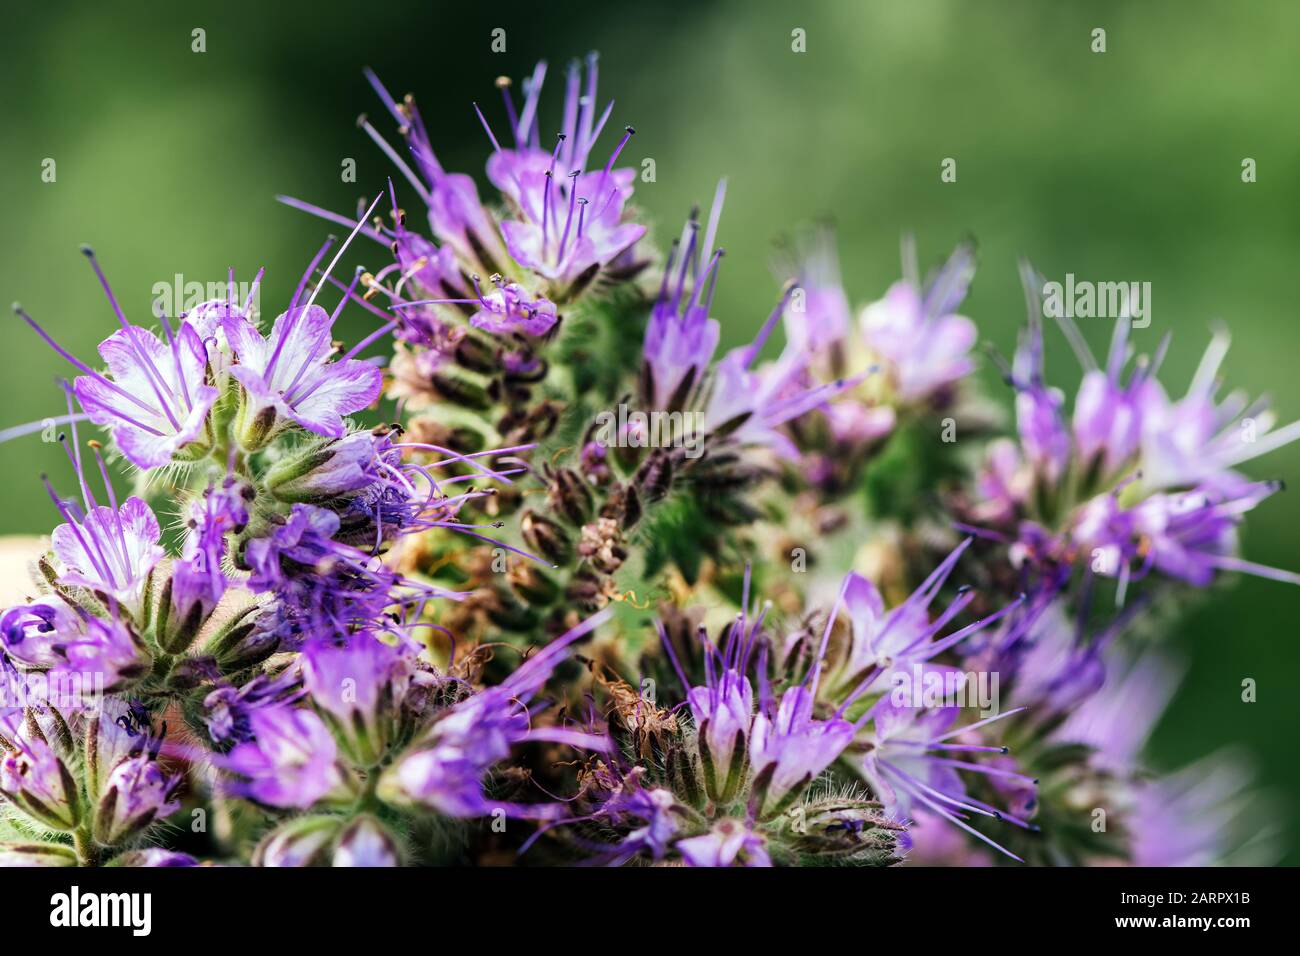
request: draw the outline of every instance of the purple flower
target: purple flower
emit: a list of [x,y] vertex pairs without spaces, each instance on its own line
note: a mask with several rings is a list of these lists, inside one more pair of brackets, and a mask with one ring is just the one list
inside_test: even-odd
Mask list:
[[518,283],[506,280],[498,274],[493,274],[490,278],[496,289],[486,294],[481,287],[477,276],[471,277],[475,298],[430,299],[404,302],[393,306],[407,316],[406,310],[431,305],[464,305],[476,308],[469,320],[473,326],[498,335],[522,334],[535,337],[547,334],[556,325],[558,318],[555,304],[543,296],[534,296]]
[[281,705],[272,705],[254,710],[248,719],[251,740],[237,744],[222,761],[224,768],[241,779],[231,784],[233,792],[263,804],[275,807],[305,809],[343,789],[344,779],[336,761],[337,749],[334,740],[320,717],[308,710]]
[[884,298],[866,308],[861,317],[862,332],[870,348],[884,359],[900,397],[909,401],[924,399],[949,386],[972,371],[974,365],[968,354],[976,339],[976,328],[970,320],[953,312],[964,298],[974,272],[973,249],[964,243],[956,249],[942,268],[923,287],[915,277],[915,265],[907,264],[913,276],[899,281],[889,288]]
[[1152,731],[1173,696],[1181,677],[1180,668],[1168,658],[1152,652],[1135,658],[1114,650],[1105,660],[1106,672],[1101,688],[1072,711],[1068,718],[1052,735],[1053,739],[1065,742],[1087,744],[1095,749],[1093,760],[1106,769],[1128,771],[1134,769]]
[[391,722],[396,704],[402,700],[413,670],[412,648],[392,646],[363,631],[352,636],[346,644],[323,638],[308,641],[302,653],[303,683],[312,701],[352,760],[359,765],[371,766],[382,757],[392,732]]
[[118,601],[133,613],[140,609],[146,578],[165,553],[159,544],[160,527],[151,509],[141,498],[131,496],[119,507],[95,506],[79,520],[67,513],[69,520],[55,528],[51,535],[53,551],[66,570],[60,577],[60,583],[84,587],[105,594]]
[[174,813],[180,806],[175,796],[184,779],[182,775],[167,773],[158,762],[166,727],[157,732],[148,713],[140,704],[128,704],[116,698],[107,698],[98,714],[92,718],[87,731],[87,793],[96,805],[93,829],[95,840],[102,845],[109,846],[133,839],[154,823]]
[[498,808],[513,816],[541,819],[555,818],[560,810],[556,805],[508,803],[492,799],[484,792],[483,779],[492,766],[508,757],[516,744],[531,741],[548,741],[586,749],[605,750],[609,741],[603,737],[559,727],[533,727],[528,704],[567,653],[567,647],[607,621],[611,613],[606,609],[556,639],[517,668],[502,684],[482,690],[449,709],[433,724],[428,733],[386,771],[380,781],[380,794],[390,801],[418,804],[448,816],[461,817],[482,816]]
[[1166,488],[1205,485],[1217,490],[1229,491],[1246,479],[1230,469],[1300,438],[1300,421],[1274,430],[1275,415],[1264,401],[1250,402],[1242,392],[1233,392],[1220,401],[1216,400],[1218,369],[1230,345],[1227,331],[1216,331],[1183,399],[1172,401],[1154,379],[1142,395],[1141,428],[1143,482],[1153,488]]
[[243,557],[252,572],[248,584],[255,591],[278,591],[282,603],[303,617],[303,623],[325,628],[327,633],[343,632],[373,619],[394,600],[391,593],[398,576],[353,547],[333,540],[341,525],[337,513],[314,505],[295,504],[282,524],[274,526],[269,535],[249,540]]
[[179,775],[170,775],[163,771],[156,761],[156,753],[145,752],[122,761],[109,773],[95,818],[95,838],[100,844],[111,846],[131,839],[156,821],[163,820],[179,809],[180,803],[174,796],[184,779]]
[[[57,598],[45,598],[31,604],[7,609],[0,618],[0,638],[5,652],[16,664],[44,671],[52,695],[62,699],[56,688],[62,686],[74,691],[73,696],[119,691],[137,681],[147,673],[151,661],[147,649],[126,623],[118,620],[101,618],[68,605]],[[93,689],[82,686],[76,694],[77,685],[84,681],[94,681]],[[65,706],[75,705],[78,701],[70,701]]]
[[[685,406],[700,384],[717,348],[720,332],[719,322],[709,317],[723,250],[713,250],[712,246],[721,214],[725,188],[723,180],[715,196],[705,237],[701,241],[697,213],[692,212],[680,240],[675,240],[665,265],[660,290],[651,311],[643,345],[642,398],[653,409],[676,410]],[[687,286],[688,277],[693,279],[691,286]]]
[[109,500],[108,505],[100,505],[92,495],[85,479],[74,423],[71,449],[65,446],[79,482],[84,510],[71,501],[61,499],[46,480],[46,489],[65,522],[54,529],[51,536],[54,554],[65,568],[59,583],[87,588],[120,604],[132,615],[140,613],[144,588],[155,566],[165,553],[159,543],[161,531],[155,515],[142,499],[132,496],[119,507],[105,466],[97,448],[92,447]]
[[746,673],[754,645],[762,625],[762,614],[752,623],[742,613],[729,629],[727,641],[721,651],[704,638],[706,686],[691,686],[681,666],[666,629],[659,623],[661,642],[688,693],[687,698],[698,731],[697,746],[704,769],[705,788],[711,800],[724,804],[731,801],[743,781],[745,750],[754,717],[754,694]]
[[742,821],[725,819],[715,824],[708,833],[677,841],[675,848],[682,856],[686,864],[693,867],[729,867],[737,863],[752,867],[770,867],[772,863],[766,848],[766,840]]
[[815,680],[811,688],[799,685],[786,690],[774,712],[768,705],[754,718],[749,746],[749,756],[755,779],[756,802],[755,811],[760,818],[775,816],[834,761],[840,756],[852,741],[855,731],[853,724],[843,719],[818,720],[812,716],[816,684]]
[[90,248],[83,247],[118,319],[121,327],[98,346],[112,378],[97,372],[59,346],[32,318],[16,306],[18,313],[58,353],[83,373],[73,383],[73,392],[92,422],[109,428],[119,449],[135,465],[144,469],[165,466],[192,443],[201,450],[209,443],[208,416],[219,392],[210,382],[207,351],[202,337],[191,323],[183,320],[175,331],[162,315],[164,337],[128,324]]
[[0,796],[29,817],[39,826],[65,832],[73,830],[79,825],[83,809],[80,791],[65,762],[51,745],[46,734],[20,714],[0,715]]
[[262,673],[238,688],[226,685],[210,692],[203,700],[202,718],[213,743],[223,750],[236,743],[253,740],[251,717],[259,709],[270,706],[292,704],[304,694],[298,668],[291,666],[273,678]]
[[117,866],[160,868],[199,866],[199,862],[192,855],[172,851],[157,847],[149,847],[140,850],[132,851],[115,858],[111,864]]
[[1250,798],[1249,789],[1253,774],[1241,758],[1231,753],[1216,753],[1172,774],[1137,782],[1132,791],[1133,808],[1124,826],[1130,835],[1130,858],[1135,866],[1152,867],[1267,866],[1276,864],[1278,842],[1266,819],[1262,821]]
[[265,338],[246,320],[237,318],[224,323],[225,334],[239,362],[230,369],[247,394],[246,421],[259,423],[256,428],[262,444],[282,420],[288,419],[315,433],[338,438],[346,432],[342,417],[372,404],[382,389],[382,371],[372,363],[349,358],[330,362],[334,349],[331,341],[332,317],[322,308],[313,304],[281,314],[275,321],[270,336]]
[[374,817],[363,815],[350,822],[339,835],[332,862],[333,867],[395,867],[400,865],[401,854],[394,836]]
[[796,291],[784,313],[784,326],[787,339],[795,349],[810,356],[827,375],[837,377],[842,374],[851,322],[850,304],[842,285],[840,267],[833,234],[828,228],[821,228],[805,237],[789,260],[783,263],[786,274],[796,276]]
[[[953,666],[935,663],[933,659],[972,638],[1019,607],[1023,600],[1014,601],[1001,609],[940,637],[941,632],[964,612],[977,595],[968,587],[959,588],[955,599],[931,620],[930,608],[970,544],[970,538],[959,544],[903,603],[886,613],[882,596],[871,581],[853,572],[843,580],[835,611],[842,602],[850,621],[850,637],[842,658],[826,669],[822,679],[823,696],[840,702],[833,715],[838,718],[865,695],[874,690],[885,690],[914,682],[916,674],[953,672]],[[793,636],[799,641],[808,635],[802,631]]]
[[296,817],[274,830],[260,842],[253,856],[254,865],[263,867],[288,868],[323,866],[330,861],[331,849],[343,823],[340,816],[311,815]]
[[541,63],[528,89],[522,114],[510,117],[516,148],[503,148],[483,119],[495,151],[487,166],[490,180],[510,199],[519,219],[506,219],[500,226],[511,256],[570,297],[592,280],[598,270],[632,246],[646,232],[643,225],[623,221],[624,205],[631,195],[634,170],[612,168],[634,130],[629,126],[601,171],[587,171],[588,157],[612,110],[612,102],[596,120],[596,58],[588,58],[585,91],[579,66],[573,63],[567,75],[563,130],[552,153],[539,148],[535,122],[545,68]]
[[214,610],[229,585],[221,566],[226,552],[226,534],[241,532],[248,522],[248,510],[244,492],[252,488],[229,477],[220,488],[211,485],[201,498],[190,504],[187,522],[188,530],[179,560],[173,565],[172,576],[165,588],[166,610],[164,619],[160,624],[160,642],[169,653],[179,653],[185,649]]
[[897,706],[888,696],[881,698],[869,712],[873,727],[869,746],[860,766],[865,780],[890,814],[900,821],[911,816],[916,808],[927,810],[1014,859],[1022,860],[965,822],[973,815],[1000,819],[1031,830],[1033,825],[967,795],[958,770],[1012,777],[1031,786],[1032,780],[1016,772],[948,757],[946,753],[1005,752],[1005,748],[963,742],[980,727],[1018,712],[1013,710],[966,726],[955,726],[960,708],[948,707],[929,709]]
[[1041,323],[1036,315],[1031,314],[1029,324],[1022,333],[1010,378],[1016,390],[1016,417],[1018,434],[1025,459],[1046,482],[1055,482],[1062,476],[1069,462],[1071,451],[1071,435],[1064,417],[1064,398],[1060,390],[1047,386],[1043,379],[1043,347]]

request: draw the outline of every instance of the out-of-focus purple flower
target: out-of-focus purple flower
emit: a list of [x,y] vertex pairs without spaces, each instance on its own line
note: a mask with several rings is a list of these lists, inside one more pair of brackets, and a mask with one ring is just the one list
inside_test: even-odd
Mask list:
[[395,867],[400,865],[401,855],[397,842],[391,833],[374,817],[362,815],[350,822],[339,835],[332,861],[333,867]]
[[1235,390],[1219,402],[1217,375],[1230,343],[1227,330],[1217,330],[1207,348],[1185,396],[1173,401],[1154,379],[1142,395],[1141,434],[1143,483],[1154,488],[1180,488],[1200,486],[1231,494],[1245,479],[1233,469],[1237,466],[1300,438],[1300,420],[1274,430],[1276,416],[1264,400],[1251,402],[1244,393]]
[[77,867],[79,862],[73,847],[63,844],[32,842],[0,842],[0,868],[21,867]]
[[1056,482],[1063,475],[1071,456],[1071,434],[1064,417],[1064,397],[1060,390],[1049,386],[1044,382],[1042,329],[1040,317],[1031,312],[1029,324],[1022,332],[1011,373],[1011,381],[1016,390],[1016,413],[1017,429],[1024,458],[1046,482]]
[[896,282],[882,299],[866,308],[861,317],[862,331],[870,349],[883,358],[900,397],[906,401],[924,400],[970,373],[974,365],[968,353],[976,340],[976,328],[970,320],[954,313],[964,298],[974,272],[973,250],[968,244],[957,247],[943,267],[923,287],[914,276]]
[[1076,707],[1065,722],[1053,732],[1053,739],[1064,742],[1085,744],[1095,748],[1094,760],[1105,768],[1122,772],[1130,771],[1138,765],[1138,759],[1158,721],[1172,698],[1181,677],[1180,668],[1165,656],[1152,652],[1132,659],[1117,650],[1107,656],[1105,678],[1099,690]]
[[480,816],[501,808],[509,815],[538,819],[555,819],[561,808],[550,803],[522,804],[493,800],[484,790],[483,779],[492,766],[509,756],[514,745],[529,741],[548,741],[585,749],[606,750],[609,743],[605,737],[559,727],[533,727],[528,704],[567,653],[568,646],[592,632],[610,617],[610,610],[592,616],[526,660],[502,684],[482,690],[446,711],[432,726],[426,735],[385,771],[379,786],[386,799],[417,804],[449,816],[461,817]]
[[1279,841],[1248,791],[1254,777],[1247,763],[1232,753],[1218,753],[1205,758],[1173,774],[1135,782],[1132,794],[1133,807],[1124,825],[1130,839],[1130,859],[1136,867],[1276,866]]
[[331,857],[331,849],[343,823],[343,817],[326,815],[309,815],[294,818],[274,830],[260,842],[253,856],[254,865],[263,867],[284,868],[314,867],[328,865]]
[[159,847],[149,847],[139,850],[131,851],[113,859],[112,865],[117,866],[157,868],[186,867],[194,867],[199,865],[198,860],[189,854],[167,850]]
[[1018,712],[1009,711],[966,726],[955,725],[961,708],[949,707],[927,709],[899,706],[885,695],[868,712],[872,723],[871,746],[862,758],[861,771],[871,789],[890,814],[900,821],[911,816],[915,808],[924,808],[1008,856],[1023,861],[966,822],[970,814],[1003,820],[1028,829],[1034,829],[1029,822],[994,808],[967,794],[958,770],[1015,777],[1029,786],[1034,782],[1018,773],[947,756],[951,753],[1005,752],[1005,748],[964,742],[982,726]]
[[237,744],[222,761],[224,768],[241,779],[231,783],[233,792],[268,806],[304,809],[343,789],[344,780],[336,759],[337,751],[335,742],[321,718],[309,710],[281,705],[255,709],[248,719],[252,740]]
[[787,340],[793,348],[808,355],[824,377],[838,377],[843,375],[851,323],[851,310],[842,282],[834,235],[829,228],[823,227],[805,237],[796,248],[792,257],[784,263],[785,273],[780,277],[795,276],[797,286],[784,313],[784,326]]
[[772,865],[766,846],[766,840],[742,821],[727,819],[717,822],[708,833],[677,841],[675,848],[689,867],[727,867],[739,864],[752,867],[768,867]]

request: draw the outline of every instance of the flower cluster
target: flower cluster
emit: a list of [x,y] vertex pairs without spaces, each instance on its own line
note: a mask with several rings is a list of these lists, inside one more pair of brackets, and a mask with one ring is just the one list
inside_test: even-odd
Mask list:
[[[498,80],[505,122],[474,105],[489,142],[487,200],[469,174],[445,170],[413,97],[397,98],[367,73],[401,144],[360,120],[398,175],[348,216],[284,196],[282,201],[349,230],[317,250],[283,311],[267,325],[257,306],[262,273],[241,300],[234,292],[148,326],[130,322],[92,251],[84,250],[116,321],[93,364],[75,355],[19,306],[16,312],[77,373],[64,389],[69,496],[44,478],[58,518],[24,601],[0,611],[0,864],[56,866],[392,866],[505,861],[711,866],[1075,863],[1198,864],[1262,859],[1264,820],[1238,811],[1251,790],[1248,766],[1223,753],[1161,778],[1144,766],[1146,740],[1177,685],[1176,655],[1155,641],[1164,609],[1236,571],[1300,582],[1241,556],[1237,529],[1281,484],[1248,479],[1239,466],[1300,436],[1300,422],[1277,429],[1266,405],[1218,388],[1227,335],[1217,331],[1186,395],[1172,399],[1158,377],[1167,339],[1136,360],[1135,329],[1121,319],[1103,367],[1068,320],[1061,327],[1085,371],[1072,407],[1046,377],[1041,280],[1024,267],[1031,315],[1006,375],[1017,418],[1013,437],[998,437],[972,380],[977,325],[959,312],[975,274],[975,247],[964,242],[927,277],[906,240],[902,278],[854,317],[829,231],[801,235],[780,259],[784,285],[748,343],[720,352],[725,180],[663,253],[648,249],[634,166],[619,167],[635,132],[599,103],[595,55],[566,70],[558,129],[543,129],[544,62],[521,86]],[[347,307],[377,320],[351,348],[332,338]],[[336,274],[358,237],[387,264]],[[985,451],[982,464],[953,450],[953,427]]]

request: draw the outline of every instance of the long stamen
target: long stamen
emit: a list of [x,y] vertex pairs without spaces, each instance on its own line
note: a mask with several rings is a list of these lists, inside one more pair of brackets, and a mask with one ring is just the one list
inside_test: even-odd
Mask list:
[[301,277],[284,318],[283,324],[275,347],[263,375],[268,382],[272,379],[273,371],[286,342],[294,329],[300,313],[297,307],[309,279],[317,268],[320,261],[337,239],[331,235],[320,248]]
[[158,401],[162,411],[174,428],[180,429],[180,422],[173,412],[163,390],[174,400],[175,396],[135,336],[136,330],[127,321],[96,258],[94,251],[88,246],[82,246],[81,250],[88,260],[108,298],[112,309],[116,315],[129,347],[135,356]]
[[557,256],[557,265],[562,264],[564,260],[567,244],[573,220],[573,215],[576,202],[576,186],[581,170],[574,170],[569,175],[570,181],[569,190],[569,205],[564,230],[560,240]]
[[[120,395],[128,399],[152,415],[157,411],[139,398],[81,361],[57,343],[18,303],[14,303],[13,310],[21,318],[58,354],[79,371]],[[163,433],[140,424],[139,426],[158,435]]]

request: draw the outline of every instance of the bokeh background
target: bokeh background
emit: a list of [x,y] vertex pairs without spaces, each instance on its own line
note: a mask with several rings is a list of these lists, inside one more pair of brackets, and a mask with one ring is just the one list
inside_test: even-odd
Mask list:
[[[1047,276],[1152,282],[1153,325],[1136,336],[1144,350],[1173,330],[1165,381],[1188,382],[1216,318],[1230,323],[1235,340],[1224,370],[1230,382],[1273,396],[1284,421],[1300,416],[1300,334],[1295,291],[1300,240],[1299,5],[1287,2],[890,2],[490,3],[199,3],[177,6],[120,0],[110,5],[46,3],[7,11],[0,37],[0,212],[3,217],[0,293],[19,300],[69,348],[87,359],[114,321],[77,245],[94,244],[129,314],[146,323],[154,283],[173,279],[221,280],[231,265],[242,280],[267,267],[266,306],[283,302],[328,227],[271,200],[282,191],[346,212],[382,184],[391,167],[353,122],[365,110],[390,129],[360,70],[371,64],[395,93],[414,91],[445,166],[481,174],[489,146],[469,104],[477,98],[502,128],[495,76],[522,77],[539,57],[553,62],[552,84],[567,58],[601,50],[601,95],[617,98],[613,128],[632,122],[638,130],[627,157],[655,159],[658,182],[638,186],[637,201],[669,235],[725,174],[731,185],[719,240],[729,249],[716,307],[730,345],[748,337],[774,301],[773,242],[802,223],[831,216],[838,226],[846,285],[857,303],[880,294],[898,274],[898,237],[913,230],[927,262],[968,234],[980,242],[980,271],[965,309],[990,344],[1008,354],[1023,312],[1015,261],[1024,254]],[[1154,761],[1167,770],[1229,743],[1247,746],[1282,806],[1300,804],[1299,588],[1250,579],[1191,608],[1177,637],[1192,659],[1184,686],[1156,734]],[[61,412],[60,362],[15,318],[0,337],[0,429]],[[38,475],[66,475],[59,449],[33,436],[0,445],[0,533],[47,533],[55,518]],[[1300,500],[1282,493],[1252,516],[1244,552],[1253,560],[1300,570]],[[1300,477],[1300,445],[1251,464],[1256,477]],[[1079,374],[1063,340],[1049,342],[1049,371],[1066,385]],[[1103,349],[1110,323],[1082,321],[1094,348]],[[1242,678],[1258,680],[1258,703],[1240,702]],[[957,159],[957,183],[939,182],[943,158]],[[342,337],[374,325],[354,309]],[[357,183],[340,182],[343,159],[357,160]],[[506,29],[507,52],[490,52],[490,32]],[[1244,157],[1257,161],[1258,182],[1240,181]],[[1091,30],[1107,30],[1107,52],[1091,52]],[[991,368],[983,369],[991,394],[1010,399]],[[793,29],[806,30],[807,52],[791,52]],[[193,29],[206,30],[206,53],[191,52]],[[57,161],[57,182],[41,182],[44,159]]]

